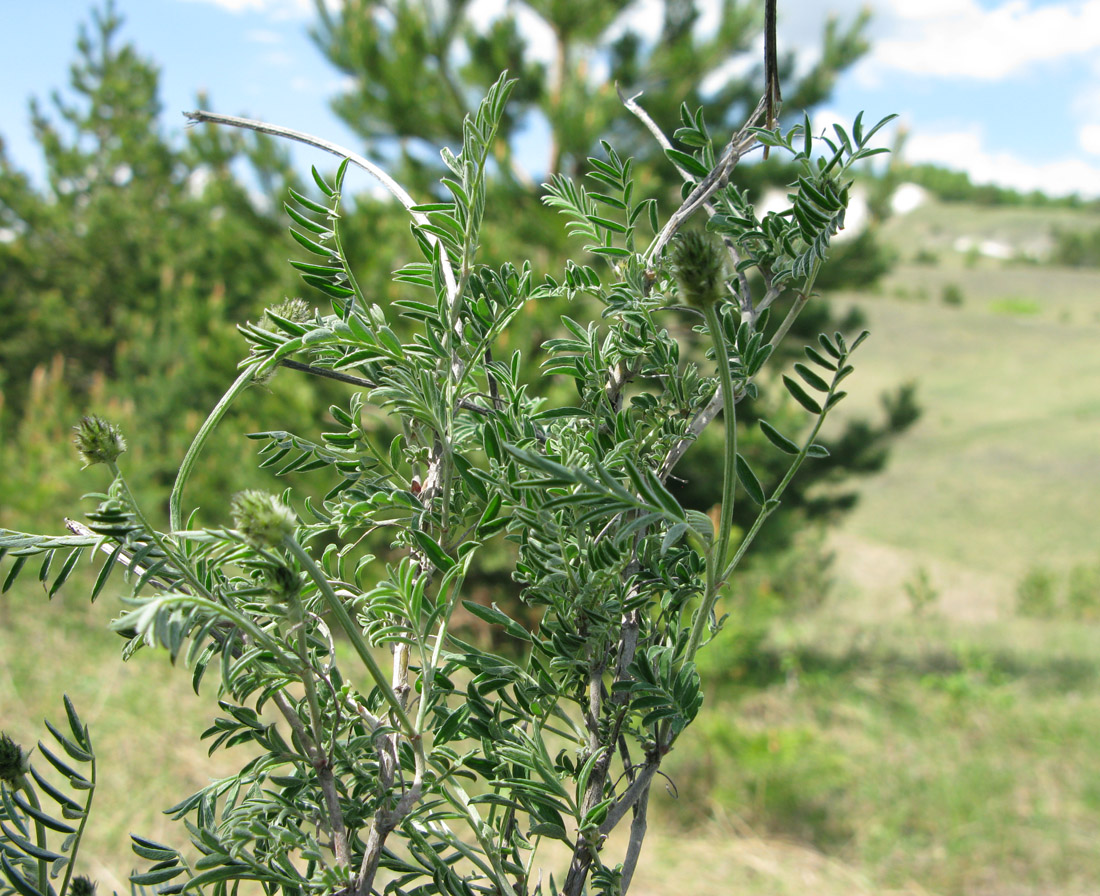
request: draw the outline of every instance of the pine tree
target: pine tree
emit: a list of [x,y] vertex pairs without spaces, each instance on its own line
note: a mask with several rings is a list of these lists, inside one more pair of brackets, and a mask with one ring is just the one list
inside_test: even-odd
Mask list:
[[[695,0],[664,0],[661,27],[655,40],[647,39],[624,12],[633,2],[624,0],[594,4],[585,0],[537,0],[509,5],[504,14],[487,25],[474,21],[466,0],[420,3],[403,0],[349,0],[334,14],[322,0],[314,0],[319,20],[312,33],[321,51],[353,84],[332,102],[334,110],[380,156],[398,154],[413,167],[437,160],[439,147],[461,141],[461,124],[473,101],[506,68],[519,79],[503,129],[509,151],[534,114],[543,118],[551,131],[546,177],[562,172],[573,174],[589,155],[599,154],[601,139],[633,137],[632,153],[642,157],[658,152],[652,139],[624,111],[615,86],[629,96],[644,90],[644,107],[667,135],[679,127],[681,103],[704,112],[705,120],[717,130],[739,127],[758,101],[763,83],[762,64],[740,65],[756,44],[763,28],[763,3],[721,2],[713,29],[706,32]],[[779,62],[788,107],[802,113],[827,99],[838,75],[869,49],[863,33],[870,14],[863,12],[845,26],[831,18],[824,29],[820,62],[795,81],[795,56],[787,53]],[[552,42],[552,62],[548,65],[532,60],[520,16],[528,28]]]
[[[11,434],[19,430],[36,368],[60,371],[50,382],[75,419],[93,398],[128,401],[155,424],[145,430],[160,441],[149,446],[161,459],[160,477],[166,484],[194,426],[234,375],[241,345],[233,324],[261,316],[264,307],[281,301],[298,284],[285,263],[287,249],[282,209],[242,181],[233,168],[242,159],[266,193],[284,196],[293,179],[286,151],[272,140],[206,127],[190,128],[181,142],[163,129],[157,66],[123,38],[123,18],[109,1],[80,30],[67,91],[54,91],[48,102],[30,101],[31,121],[45,161],[45,185],[39,188],[0,151],[0,278],[0,360],[3,426]],[[258,389],[245,407],[273,399]]]
[[[67,96],[55,91],[48,108],[32,99],[31,121],[46,164],[46,189],[39,193],[5,160],[0,163],[0,202],[17,238],[3,246],[5,261],[20,259],[10,290],[21,325],[5,328],[0,353],[15,403],[32,368],[59,353],[67,358],[74,383],[95,373],[139,375],[158,360],[136,355],[133,345],[118,341],[119,334],[137,329],[159,340],[168,321],[177,327],[205,292],[208,306],[222,303],[215,313],[231,319],[256,303],[254,290],[278,282],[282,266],[265,244],[280,231],[278,221],[254,215],[248,223],[259,229],[250,241],[241,230],[243,188],[233,183],[226,164],[241,152],[223,136],[192,135],[187,149],[175,149],[161,131],[157,68],[131,45],[120,42],[121,18],[111,3],[92,13],[92,29],[81,28]],[[213,238],[219,224],[211,220],[222,203],[230,204],[227,225],[236,229],[232,240]],[[218,257],[223,246],[232,246],[235,258]],[[200,176],[209,181],[200,192]]]

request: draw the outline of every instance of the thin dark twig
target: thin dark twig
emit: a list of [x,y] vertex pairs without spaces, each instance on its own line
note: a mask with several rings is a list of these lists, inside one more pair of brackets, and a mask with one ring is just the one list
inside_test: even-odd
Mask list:
[[[324,797],[333,844],[333,850],[340,865],[347,867],[350,863],[350,855],[348,843],[347,831],[330,759],[323,747],[308,731],[283,691],[276,691],[273,696],[273,700],[288,724],[295,733],[302,748],[307,754],[312,764]],[[316,670],[309,666],[308,674],[315,674]]]
[[643,793],[647,791],[653,778],[657,774],[660,761],[660,757],[652,757],[641,766],[639,772],[625,792],[613,803],[599,829],[600,834],[605,836],[611,833],[628,811],[634,807]]
[[485,368],[488,385],[493,406],[497,411],[501,410],[502,404],[497,381],[492,371],[493,358],[491,348],[486,347],[484,356]]
[[[279,365],[295,370],[361,387],[367,389],[377,388],[378,384],[368,379],[347,374],[325,368],[307,364],[289,359],[282,359]],[[460,399],[457,403],[459,407],[477,414],[486,415],[491,413],[490,409],[467,400]]]
[[363,378],[324,368],[318,367],[289,359],[282,359],[279,365],[291,369],[334,380],[369,389],[377,388],[377,383]]
[[[772,130],[775,126],[782,98],[781,94],[778,68],[776,31],[777,27],[776,0],[766,0],[765,15],[764,53],[766,116],[767,127]],[[768,147],[764,147],[764,159],[768,158]]]

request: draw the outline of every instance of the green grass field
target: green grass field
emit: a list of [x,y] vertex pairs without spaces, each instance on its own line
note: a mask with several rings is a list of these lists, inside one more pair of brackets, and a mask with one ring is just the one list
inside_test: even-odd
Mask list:
[[[902,264],[885,280],[879,297],[844,296],[840,301],[857,303],[867,316],[872,336],[860,350],[845,414],[870,410],[879,392],[900,381],[916,381],[925,414],[894,450],[888,469],[863,486],[860,504],[839,533],[843,543],[889,547],[909,562],[939,567],[941,587],[950,588],[956,575],[970,587],[967,573],[981,574],[1001,600],[1027,568],[1039,562],[1058,567],[1100,559],[1095,502],[1100,460],[1100,273],[985,261],[969,266],[952,257],[933,267]],[[944,304],[941,297],[949,285],[962,297],[962,305]],[[961,615],[977,609],[959,605]]]
[[[1100,886],[1100,576],[1071,573],[1100,563],[1100,273],[989,259],[956,247],[962,238],[1006,242],[1020,255],[1041,251],[1053,226],[1097,226],[1067,210],[983,209],[932,204],[889,223],[886,232],[902,262],[873,294],[834,297],[863,308],[873,336],[859,351],[843,414],[873,413],[880,391],[915,380],[925,415],[897,445],[886,471],[861,483],[860,505],[830,537],[837,586],[815,609],[778,620],[759,652],[727,663],[730,648],[715,644],[706,665],[708,699],[704,712],[669,760],[670,786],[650,812],[652,845],[636,877],[637,894],[897,894],[1012,896],[1095,894]],[[184,833],[157,814],[221,770],[197,743],[213,701],[192,695],[187,674],[150,653],[123,667],[114,660],[120,642],[103,628],[115,609],[107,596],[89,609],[75,592],[48,605],[24,587],[0,600],[0,723],[28,745],[44,734],[40,719],[62,717],[61,694],[68,692],[90,724],[102,758],[97,828],[86,846],[86,871],[100,880],[100,892],[125,891],[129,830],[180,844]],[[1061,590],[1076,582],[1073,601],[1029,617],[1018,613],[1017,588],[1028,571],[1043,566]]]

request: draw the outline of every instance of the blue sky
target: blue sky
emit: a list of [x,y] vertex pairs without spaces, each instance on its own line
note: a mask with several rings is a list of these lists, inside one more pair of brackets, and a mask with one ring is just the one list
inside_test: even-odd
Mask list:
[[[832,100],[815,123],[848,122],[862,109],[870,121],[896,111],[908,133],[904,154],[910,161],[929,161],[968,171],[976,182],[1100,197],[1100,0],[831,0],[779,0],[781,49],[801,50],[800,61],[810,64],[827,13],[847,20],[867,5],[873,10],[870,55],[842,77]],[[323,58],[306,34],[314,18],[312,0],[116,0],[126,21],[122,36],[159,65],[166,124],[182,128],[182,110],[194,107],[197,93],[208,90],[214,109],[293,126],[357,148],[356,138],[329,112],[327,99],[341,88],[341,76]],[[0,133],[16,166],[38,175],[42,165],[28,128],[27,98],[33,94],[46,101],[52,89],[66,87],[79,23],[89,21],[90,0],[0,0]],[[659,23],[658,0],[640,0],[627,13],[637,28]],[[508,0],[475,0],[474,7],[485,19]],[[536,174],[539,165],[537,133],[525,158]],[[301,165],[329,162],[303,149],[294,152]],[[547,46],[529,23],[534,46]]]

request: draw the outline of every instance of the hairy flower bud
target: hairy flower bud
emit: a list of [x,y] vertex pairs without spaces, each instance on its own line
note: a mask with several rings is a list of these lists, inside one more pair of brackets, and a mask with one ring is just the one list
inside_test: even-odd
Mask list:
[[10,737],[5,733],[0,736],[0,781],[9,784],[14,784],[29,770],[29,762],[21,747]]
[[[284,328],[282,324],[277,324],[272,315],[295,324],[304,324],[313,319],[314,313],[313,309],[306,301],[299,297],[286,298],[280,303],[266,309],[259,324],[260,329],[270,332],[282,332]],[[278,367],[272,367],[266,371],[254,376],[253,384],[261,386],[267,385],[275,375]]]
[[294,512],[272,494],[258,490],[247,490],[239,493],[232,498],[231,511],[235,526],[244,536],[247,541],[257,547],[269,547],[278,546],[287,537],[293,535],[297,521]]
[[74,442],[86,467],[101,463],[113,463],[126,449],[126,443],[118,427],[98,415],[90,415],[82,418],[79,424],[74,427]]
[[269,316],[268,312],[286,320],[301,324],[306,322],[312,318],[313,310],[309,304],[299,297],[286,299],[282,302],[265,310],[265,314],[261,326],[267,330],[276,330],[277,328]]
[[679,284],[680,294],[688,305],[698,308],[704,308],[717,302],[722,298],[726,267],[724,250],[714,239],[701,231],[686,231],[679,236],[672,248],[672,264]]

